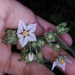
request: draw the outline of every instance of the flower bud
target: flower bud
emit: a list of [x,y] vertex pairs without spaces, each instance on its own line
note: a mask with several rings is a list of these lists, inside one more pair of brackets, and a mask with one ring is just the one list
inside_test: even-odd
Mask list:
[[34,55],[31,51],[28,55],[28,59],[30,62],[33,61],[34,57]]
[[47,42],[55,42],[55,33],[54,33],[51,31],[47,33],[46,32],[45,37]]
[[58,50],[59,51],[61,47],[59,44],[59,43],[53,45],[54,50]]
[[41,48],[42,47],[45,45],[45,41],[41,40],[38,40],[37,42],[37,46]]
[[32,46],[34,49],[37,48],[37,42],[32,42]]
[[62,22],[64,23],[61,23],[57,26],[56,27],[57,33],[62,34],[64,34],[70,30],[67,26],[66,28],[67,23],[66,22]]
[[40,53],[39,51],[36,55],[36,56],[39,60],[43,59],[41,51]]
[[6,35],[3,39],[2,42],[6,44],[10,44],[10,43],[14,45],[16,45],[18,40],[17,36],[16,35],[16,30],[6,30]]

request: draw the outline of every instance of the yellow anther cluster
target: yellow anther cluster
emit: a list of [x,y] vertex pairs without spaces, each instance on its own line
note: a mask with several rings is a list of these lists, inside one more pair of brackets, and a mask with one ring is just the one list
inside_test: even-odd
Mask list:
[[60,62],[62,64],[66,61],[63,59],[61,59]]
[[28,31],[23,31],[23,36],[28,36]]

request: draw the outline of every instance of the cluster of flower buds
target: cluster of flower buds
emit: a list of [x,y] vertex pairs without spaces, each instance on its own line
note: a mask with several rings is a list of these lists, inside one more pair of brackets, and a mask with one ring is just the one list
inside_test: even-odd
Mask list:
[[[41,63],[44,63],[45,60],[42,55],[42,52],[39,50],[46,45],[50,45],[49,46],[54,48],[54,50],[56,50],[60,51],[61,50],[61,46],[60,46],[59,42],[56,42],[56,37],[55,39],[56,33],[51,31],[45,33],[42,38],[36,37],[35,33],[34,33],[36,29],[37,24],[25,24],[23,21],[19,20],[17,32],[16,30],[7,30],[6,33],[7,33],[3,40],[3,43],[7,44],[11,44],[10,43],[14,45],[16,45],[18,40],[19,40],[19,42],[23,48],[22,48],[21,52],[22,58],[19,60],[25,60],[26,63],[29,63],[33,61],[34,60]],[[59,66],[60,67],[64,70],[66,69],[64,68],[66,67],[62,68],[62,64],[65,66],[65,61],[69,62],[70,64],[71,62],[68,58],[64,57],[59,58],[58,56],[58,58],[53,64],[52,70],[53,70],[55,66]],[[63,23],[62,23],[57,26],[56,27],[56,32],[60,34],[63,34],[69,31],[69,28],[66,28],[67,23],[65,22]]]
[[67,26],[66,28],[67,24],[67,22],[62,22],[64,23],[60,23],[57,27],[56,25],[56,29],[57,33],[62,34],[64,34],[70,30]]
[[6,30],[6,35],[3,39],[2,42],[6,44],[10,44],[10,43],[14,45],[16,45],[18,40],[18,37],[16,35],[16,30]]

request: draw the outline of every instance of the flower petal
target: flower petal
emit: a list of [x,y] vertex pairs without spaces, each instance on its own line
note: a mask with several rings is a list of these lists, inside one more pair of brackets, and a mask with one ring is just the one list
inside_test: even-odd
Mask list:
[[65,61],[62,65],[60,62],[57,66],[59,66],[64,72],[65,70],[66,62],[65,64]]
[[63,71],[65,71],[66,64],[65,62],[62,66]]
[[23,31],[22,24],[21,25],[21,20],[19,20],[18,27],[19,30]]
[[23,32],[23,30],[18,29],[17,32],[17,34],[19,34]]
[[30,33],[29,31],[29,36],[33,38],[35,42],[36,41],[37,41],[36,37],[34,33]]
[[56,67],[57,63],[57,61],[55,61],[54,63],[53,61],[52,70]]
[[36,39],[30,36],[28,36],[27,35],[28,41],[36,41]]
[[28,43],[28,38],[26,37],[24,38],[23,47]]
[[17,34],[17,35],[19,39],[24,36],[21,34]]
[[23,42],[23,37],[24,39],[23,35],[19,40],[19,41],[22,46]]
[[36,24],[29,24],[27,30],[29,30],[29,32],[34,32],[36,29]]
[[72,64],[72,60],[71,62],[69,59],[65,57],[65,61],[71,64]]
[[23,31],[24,30],[26,30],[26,24],[21,20],[19,20],[18,27],[19,29]]
[[21,37],[19,40],[19,41],[23,48],[27,43],[28,41],[27,37],[23,38],[25,37]]

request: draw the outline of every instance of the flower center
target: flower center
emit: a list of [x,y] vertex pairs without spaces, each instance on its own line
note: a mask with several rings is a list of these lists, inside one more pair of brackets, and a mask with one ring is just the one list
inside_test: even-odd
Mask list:
[[62,64],[65,62],[64,59],[61,59],[60,62]]
[[28,31],[23,31],[23,36],[28,36]]

